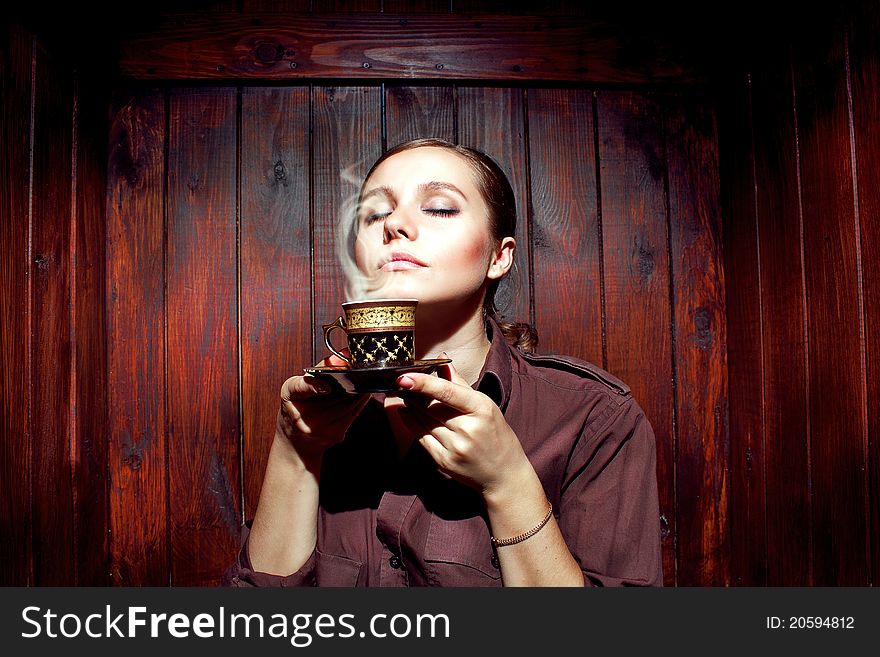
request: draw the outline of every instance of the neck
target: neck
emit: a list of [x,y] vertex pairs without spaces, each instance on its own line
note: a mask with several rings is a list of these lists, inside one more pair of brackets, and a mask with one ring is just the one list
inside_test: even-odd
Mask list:
[[481,303],[462,312],[461,308],[454,309],[440,306],[419,306],[417,323],[419,328],[416,338],[417,359],[436,358],[441,352],[445,352],[460,375],[470,384],[476,383],[486,359],[490,344],[486,334]]

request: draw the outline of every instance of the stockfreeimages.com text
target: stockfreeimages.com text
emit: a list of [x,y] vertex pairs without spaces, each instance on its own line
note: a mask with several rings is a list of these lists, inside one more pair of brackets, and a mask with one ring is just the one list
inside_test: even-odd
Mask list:
[[109,604],[103,611],[82,616],[75,613],[62,613],[34,606],[24,607],[22,617],[27,629],[20,634],[24,638],[48,637],[53,638],[155,638],[162,637],[187,638],[191,636],[202,638],[267,637],[288,639],[294,647],[308,647],[315,638],[391,637],[450,638],[450,618],[444,614],[373,614],[363,629],[358,630],[355,614],[321,614],[301,613],[292,615],[251,613],[229,613],[221,606],[214,614],[199,613],[192,617],[184,613],[148,613],[147,607],[139,606],[126,607],[123,612],[114,612]]

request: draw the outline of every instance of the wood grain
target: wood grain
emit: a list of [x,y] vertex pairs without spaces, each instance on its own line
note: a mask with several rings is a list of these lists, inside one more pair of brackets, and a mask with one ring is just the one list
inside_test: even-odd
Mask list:
[[793,60],[800,154],[809,345],[809,380],[812,471],[813,585],[866,585],[868,581],[865,473],[867,465],[865,458],[866,440],[864,373],[861,355],[859,291],[853,176],[849,124],[844,36],[837,33],[825,52],[816,52],[814,35],[804,33],[803,44],[796,47]]
[[496,306],[503,317],[511,321],[531,321],[530,300],[532,293],[530,288],[531,234],[529,215],[528,172],[522,91],[517,89],[507,88],[466,87],[457,89],[457,109],[458,143],[478,149],[495,160],[507,176],[514,192],[518,217],[515,235],[517,245],[514,268],[501,283],[495,297]]
[[0,42],[0,174],[0,292],[2,296],[0,307],[0,352],[4,361],[0,378],[0,401],[4,410],[0,427],[0,533],[4,537],[0,542],[0,586],[25,586],[33,584],[31,563],[32,517],[30,510],[31,474],[29,456],[31,437],[29,422],[30,408],[29,386],[31,363],[28,339],[30,328],[29,287],[31,264],[29,248],[30,151],[33,36],[22,29],[6,25],[2,28],[4,37]]
[[673,405],[669,275],[662,111],[654,95],[628,92],[601,92],[597,97],[598,135],[602,213],[603,275],[605,305],[607,369],[628,383],[654,429],[657,447],[657,470],[660,504],[664,575],[666,585],[675,585],[675,519]]
[[328,13],[357,12],[380,12],[382,8],[382,0],[312,0],[312,10],[316,12]]
[[352,219],[357,195],[363,177],[381,151],[380,113],[381,101],[379,89],[367,87],[315,87],[313,91],[312,105],[313,111],[313,227],[312,231],[314,292],[313,307],[313,346],[312,361],[316,362],[327,354],[319,325],[331,323],[341,312],[340,304],[345,301],[345,280],[340,258],[340,249],[347,253],[344,245],[340,245],[341,223]]
[[864,310],[868,437],[868,450],[867,493],[870,506],[868,545],[870,549],[869,563],[872,582],[876,585],[880,572],[880,501],[875,491],[880,490],[880,309],[875,302],[880,296],[880,203],[880,131],[880,37],[880,8],[874,3],[864,3],[861,12],[853,17],[850,28],[850,56],[852,76],[852,102],[854,137],[858,175],[859,225],[861,233],[862,279],[862,304]]
[[[761,315],[762,295],[756,192],[755,151],[753,136],[751,81],[748,74],[731,77],[719,104],[719,147],[727,313],[730,416],[730,468],[731,584],[742,586],[763,586],[767,584],[767,540],[766,517],[763,348]],[[761,186],[766,186],[770,179],[761,178]]]
[[665,137],[667,145],[671,258],[674,295],[673,321],[676,398],[676,483],[679,585],[729,585],[729,549],[728,498],[729,492],[728,415],[724,281],[721,258],[721,226],[715,118],[711,103],[697,93],[686,96],[669,97]]
[[435,137],[454,142],[454,93],[452,87],[415,87],[391,85],[386,87],[385,102],[386,140],[388,149],[410,139]]
[[382,0],[382,11],[386,13],[399,14],[430,13],[445,13],[450,11],[451,0]]
[[536,90],[528,93],[529,144],[533,215],[532,225],[533,299],[536,328],[539,334],[541,351],[568,354],[604,366],[602,343],[603,337],[595,148],[591,92],[583,90]]
[[164,240],[164,209],[166,117],[164,92],[154,90],[120,91],[112,97],[108,152],[107,219],[108,392],[110,444],[109,451],[110,556],[112,584],[126,586],[160,586],[169,584],[167,459],[166,438],[166,382]]
[[308,89],[246,88],[242,90],[241,134],[241,312],[244,516],[251,519],[255,511],[269,449],[274,433],[281,386],[288,377],[302,373],[302,368],[312,364],[312,351],[310,215],[309,94]]
[[71,380],[71,279],[70,265],[72,164],[73,90],[69,74],[37,43],[35,68],[32,222],[32,352],[31,467],[34,474],[32,485],[34,584],[41,586],[65,585],[75,581],[73,514],[72,464],[71,443],[73,428]]
[[312,0],[239,0],[242,12],[247,13],[264,11],[287,12],[307,12],[311,10]]
[[236,149],[236,97],[233,89],[177,89],[170,95],[168,156],[167,239],[168,456],[172,563],[171,583],[180,586],[216,584],[237,549],[241,514],[239,398],[239,360],[237,302]]
[[701,79],[659,39],[649,35],[634,41],[621,37],[621,28],[597,21],[548,16],[477,15],[355,12],[342,14],[252,13],[183,14],[166,17],[160,26],[124,38],[118,68],[124,77],[149,80],[249,78],[253,79],[360,78],[478,79],[519,81],[542,80],[636,84],[647,83],[693,84]]
[[107,334],[107,315],[105,287],[107,259],[106,182],[107,176],[108,94],[104,91],[80,81],[76,89],[76,180],[74,252],[72,256],[75,293],[74,318],[76,351],[74,361],[75,381],[74,396],[75,428],[73,454],[75,460],[74,485],[77,503],[75,513],[77,585],[104,586],[109,583],[108,480]]
[[810,585],[810,514],[809,409],[807,391],[809,376],[806,359],[804,276],[798,192],[797,149],[790,68],[786,57],[755,71],[752,96],[755,151],[756,202],[761,277],[764,410],[765,435],[766,519],[768,550],[768,584],[777,586]]

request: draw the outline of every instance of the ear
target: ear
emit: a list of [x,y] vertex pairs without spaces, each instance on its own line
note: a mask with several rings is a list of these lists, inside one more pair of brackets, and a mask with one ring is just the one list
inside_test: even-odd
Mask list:
[[516,240],[512,237],[504,237],[497,246],[493,252],[489,268],[487,273],[487,277],[493,280],[498,280],[502,278],[506,275],[513,265],[513,261],[516,245]]

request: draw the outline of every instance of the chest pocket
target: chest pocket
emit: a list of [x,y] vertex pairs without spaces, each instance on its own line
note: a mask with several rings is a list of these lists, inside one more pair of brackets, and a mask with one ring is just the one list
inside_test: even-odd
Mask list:
[[489,532],[485,521],[481,516],[452,520],[446,520],[432,513],[425,550],[426,571],[437,586],[501,586],[501,574],[490,541]]

